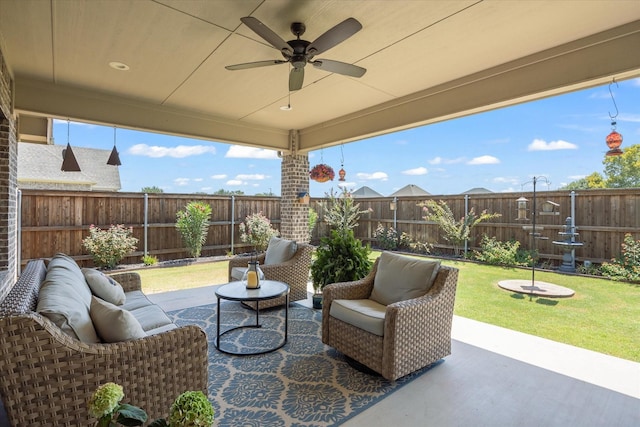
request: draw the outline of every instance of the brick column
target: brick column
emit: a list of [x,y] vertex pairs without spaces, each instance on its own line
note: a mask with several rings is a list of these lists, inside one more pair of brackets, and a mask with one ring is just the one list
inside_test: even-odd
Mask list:
[[13,98],[13,82],[2,53],[0,50],[0,301],[4,298],[9,291],[17,276],[17,268],[16,264],[17,258],[17,214],[16,210],[17,202],[16,194],[17,190],[17,134],[12,102]]
[[281,220],[280,231],[283,238],[295,240],[299,242],[309,242],[308,223],[309,205],[298,202],[298,192],[309,192],[309,164],[308,155],[306,154],[284,154],[282,158],[281,169]]

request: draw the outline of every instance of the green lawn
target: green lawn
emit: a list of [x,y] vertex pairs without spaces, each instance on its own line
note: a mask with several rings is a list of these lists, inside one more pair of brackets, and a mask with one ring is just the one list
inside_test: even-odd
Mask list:
[[[443,264],[456,267],[460,270],[456,299],[455,314],[461,316],[603,353],[630,360],[640,362],[640,286],[631,284],[581,276],[536,271],[535,279],[570,288],[576,292],[573,297],[553,299],[513,293],[498,287],[497,281],[511,279],[531,279],[531,270],[495,267],[467,262],[443,260]],[[227,283],[227,261],[207,263],[196,263],[189,266],[157,268],[139,270],[145,292],[150,293]],[[372,258],[378,257],[379,252],[373,252]]]

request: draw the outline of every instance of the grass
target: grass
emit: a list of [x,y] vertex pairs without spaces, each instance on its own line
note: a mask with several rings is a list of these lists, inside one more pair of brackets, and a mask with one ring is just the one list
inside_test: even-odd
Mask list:
[[[498,280],[519,279],[531,280],[531,270],[498,267],[460,261],[443,260],[442,264],[457,267],[460,271],[456,297],[455,314],[464,317],[630,360],[640,363],[640,286],[597,278],[536,271],[535,279],[574,289],[574,297],[553,299],[514,293],[498,288]],[[226,283],[228,263],[223,262],[197,263],[186,266],[143,269],[139,270],[145,292],[150,293],[191,288],[201,286]],[[380,252],[373,252],[372,259],[378,257]]]

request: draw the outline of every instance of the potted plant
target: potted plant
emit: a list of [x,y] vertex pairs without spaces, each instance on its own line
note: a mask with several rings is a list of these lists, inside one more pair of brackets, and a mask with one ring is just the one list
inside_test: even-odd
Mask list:
[[369,257],[371,250],[355,237],[353,230],[357,225],[361,214],[370,212],[370,210],[360,210],[360,205],[356,203],[347,191],[343,190],[342,194],[337,197],[332,191],[329,195],[329,207],[322,205],[326,210],[325,220],[331,227],[330,235],[322,238],[319,246],[316,251],[316,257],[311,266],[311,274],[314,291],[313,301],[315,308],[321,308],[322,290],[326,285],[333,283],[357,280],[368,274],[371,268]]
[[316,249],[316,258],[311,267],[312,282],[314,287],[313,304],[314,308],[322,308],[322,290],[327,284],[358,280],[367,275],[372,267],[369,258],[370,250],[369,246],[364,246],[360,240],[356,239],[352,230],[339,231],[332,229],[330,237],[322,237],[320,246]]

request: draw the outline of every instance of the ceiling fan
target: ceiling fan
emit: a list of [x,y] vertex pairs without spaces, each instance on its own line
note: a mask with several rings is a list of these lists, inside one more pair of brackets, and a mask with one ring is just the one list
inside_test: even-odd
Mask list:
[[289,80],[289,91],[295,91],[302,88],[304,77],[304,68],[308,62],[319,69],[329,72],[355,77],[360,77],[365,74],[366,69],[358,66],[338,61],[323,59],[312,59],[318,54],[325,52],[350,37],[361,29],[362,25],[355,18],[349,18],[330,29],[312,42],[300,39],[307,27],[302,23],[296,22],[292,23],[290,28],[296,39],[285,42],[283,39],[256,18],[252,17],[242,17],[241,21],[276,49],[280,51],[285,59],[269,60],[231,65],[224,67],[229,70],[239,70],[288,63],[292,64]]

